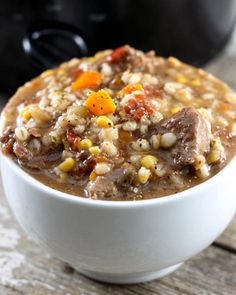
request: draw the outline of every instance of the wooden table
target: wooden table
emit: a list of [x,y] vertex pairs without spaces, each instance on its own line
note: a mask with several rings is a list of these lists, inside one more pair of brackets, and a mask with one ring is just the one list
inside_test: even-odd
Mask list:
[[[52,257],[40,248],[24,234],[14,219],[5,199],[1,184],[0,185],[0,295],[16,295],[20,294],[39,295],[51,294],[62,295],[98,295],[102,294],[127,295],[148,295],[159,294],[163,295],[174,294],[209,294],[230,295],[236,294],[236,217],[232,222],[220,238],[207,249],[192,259],[187,262],[176,272],[162,279],[143,284],[124,286],[115,286],[98,283],[88,279],[76,272],[71,267]],[[223,79],[236,89],[236,54],[234,49],[236,48],[236,37],[227,49],[224,55],[210,65],[208,69],[219,77]]]

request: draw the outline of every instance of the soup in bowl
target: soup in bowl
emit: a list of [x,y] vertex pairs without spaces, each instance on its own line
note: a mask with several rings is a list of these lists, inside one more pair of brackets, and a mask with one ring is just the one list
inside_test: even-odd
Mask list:
[[1,118],[1,141],[2,153],[1,162],[3,182],[8,200],[19,222],[31,236],[56,256],[69,263],[84,274],[99,280],[117,283],[134,283],[160,277],[176,269],[183,262],[209,245],[225,228],[235,213],[236,203],[232,185],[235,166],[236,118],[236,94],[225,84],[204,71],[185,64],[172,57],[165,59],[157,56],[152,52],[144,53],[127,46],[97,53],[94,57],[72,60],[55,69],[49,70],[19,89],[6,105]]

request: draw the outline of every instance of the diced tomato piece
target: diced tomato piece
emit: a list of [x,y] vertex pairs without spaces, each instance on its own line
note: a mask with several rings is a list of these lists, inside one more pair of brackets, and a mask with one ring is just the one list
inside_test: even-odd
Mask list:
[[72,149],[79,149],[80,139],[78,135],[76,134],[75,133],[72,128],[68,128],[66,134],[66,138]]
[[120,61],[127,53],[127,48],[125,46],[121,46],[123,47],[120,47],[114,50],[111,54],[111,55],[108,56],[107,61],[112,63],[116,63],[120,62]]
[[125,111],[133,120],[138,121],[140,120],[142,116],[147,115],[145,116],[150,116],[155,110],[154,106],[152,106],[150,102],[149,102],[143,97],[137,97],[134,99],[130,99],[126,104],[124,108]]

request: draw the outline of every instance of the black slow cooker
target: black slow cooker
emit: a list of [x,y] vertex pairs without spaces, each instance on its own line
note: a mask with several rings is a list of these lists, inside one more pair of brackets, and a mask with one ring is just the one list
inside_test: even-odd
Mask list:
[[124,44],[128,44],[146,51],[152,49],[156,50],[157,54],[165,56],[173,55],[185,61],[198,66],[202,65],[215,56],[225,45],[233,29],[236,12],[236,2],[232,0],[39,0],[29,1],[17,0],[13,1],[2,0],[0,7],[0,91],[11,94],[18,86],[47,68],[55,66],[64,60],[67,60],[75,56],[79,57],[88,55],[105,48],[114,48]]

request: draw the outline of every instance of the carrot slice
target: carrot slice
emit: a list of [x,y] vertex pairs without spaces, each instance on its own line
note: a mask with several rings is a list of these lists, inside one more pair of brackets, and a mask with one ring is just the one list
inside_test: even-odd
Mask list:
[[95,171],[92,171],[89,176],[89,180],[92,181],[94,181],[96,179],[97,175]]
[[116,108],[115,104],[108,92],[102,89],[97,92],[91,92],[85,103],[85,105],[89,110],[92,114],[97,115],[103,115],[114,112]]
[[72,86],[71,86],[73,90],[78,90],[88,88],[93,88],[98,87],[101,83],[103,79],[103,75],[98,72],[94,71],[86,71],[88,72],[83,72],[76,80],[76,81],[72,83]]
[[218,107],[218,111],[222,113],[226,111],[231,109],[231,105],[229,103],[225,102],[220,102]]

